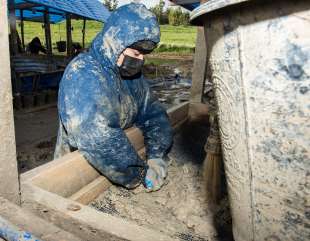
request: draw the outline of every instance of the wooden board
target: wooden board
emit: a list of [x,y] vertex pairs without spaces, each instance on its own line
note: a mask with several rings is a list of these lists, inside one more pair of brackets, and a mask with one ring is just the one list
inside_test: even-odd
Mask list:
[[206,40],[205,31],[204,27],[197,27],[197,31],[196,48],[195,53],[193,70],[192,79],[192,83],[190,101],[191,103],[196,102],[200,103],[202,100],[202,96],[203,92],[207,66],[207,51]]
[[[48,191],[64,197],[73,197],[77,200],[79,199],[86,200],[82,197],[87,193],[92,196],[96,196],[100,190],[104,190],[109,183],[108,179],[106,182],[100,181],[93,183],[100,175],[85,159],[77,150],[42,166],[34,169],[21,175],[22,182],[30,182],[34,185]],[[133,145],[138,152],[140,156],[145,157],[144,142],[142,132],[136,128],[131,128],[126,130],[126,134]],[[172,124],[175,126],[187,119],[188,103],[185,103],[167,111]],[[84,188],[84,191],[80,192],[79,195],[74,195],[78,192]]]
[[[70,197],[69,199],[78,202],[82,204],[87,205],[95,199],[102,193],[108,189],[112,184],[111,182],[107,180],[104,176],[99,176],[93,181],[81,189]],[[141,158],[145,160],[145,148],[142,148],[138,153]]]
[[57,226],[80,237],[84,241],[116,241],[126,240],[139,241],[172,241],[173,239],[165,235],[154,230],[139,226],[133,223],[117,217],[112,216],[103,212],[99,212],[92,208],[62,197],[39,188],[29,183],[22,184],[23,194],[23,208],[25,208],[48,221],[57,224]]
[[13,204],[5,199],[0,197],[0,216],[9,222],[13,224],[22,230],[26,231],[31,233],[37,237],[45,241],[83,241],[79,238],[70,233],[63,230],[49,222],[43,219],[36,216],[32,213],[28,211],[23,209],[19,206]]
[[189,121],[194,122],[198,122],[205,123],[207,124],[209,120],[209,109],[207,104],[201,103],[190,103],[189,112]]

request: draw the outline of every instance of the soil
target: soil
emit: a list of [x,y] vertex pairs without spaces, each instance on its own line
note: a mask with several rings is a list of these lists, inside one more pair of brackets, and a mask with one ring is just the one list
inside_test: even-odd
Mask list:
[[[100,211],[119,217],[123,218],[129,221],[164,233],[177,239],[191,241],[218,240],[231,240],[230,229],[230,214],[228,204],[227,197],[222,200],[221,205],[212,209],[206,200],[202,164],[204,157],[203,146],[208,130],[200,127],[187,126],[183,132],[179,133],[175,136],[174,144],[169,154],[170,164],[168,168],[168,176],[165,184],[160,191],[148,193],[142,185],[134,190],[128,190],[124,188],[116,186],[112,186],[89,205]],[[222,233],[217,233],[218,229]],[[191,131],[191,135],[187,134]]]
[[41,165],[53,159],[53,155],[56,141],[57,137],[58,123],[58,117],[57,110],[56,106],[50,108],[32,112],[15,111],[14,116],[17,156],[19,172],[22,173]]

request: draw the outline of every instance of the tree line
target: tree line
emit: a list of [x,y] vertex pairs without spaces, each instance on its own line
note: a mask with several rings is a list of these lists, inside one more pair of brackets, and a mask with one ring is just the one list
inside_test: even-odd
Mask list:
[[156,16],[160,24],[168,24],[176,26],[183,25],[189,25],[189,22],[190,16],[189,12],[182,11],[182,7],[164,9],[165,4],[164,0],[160,0],[158,4],[151,8],[150,9]]
[[[158,4],[151,8],[150,9],[156,16],[160,24],[167,24],[175,26],[184,25],[189,25],[189,22],[190,16],[189,12],[182,11],[182,7],[164,9],[165,4],[165,0],[160,0]],[[118,0],[104,0],[103,3],[110,11],[114,11],[118,6]]]

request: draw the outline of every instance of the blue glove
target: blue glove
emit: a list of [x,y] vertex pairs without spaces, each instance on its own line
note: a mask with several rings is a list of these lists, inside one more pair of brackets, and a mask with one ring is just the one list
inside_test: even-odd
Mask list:
[[164,184],[164,181],[167,175],[167,164],[164,160],[160,158],[155,158],[157,159],[151,159],[147,162],[149,167],[146,174],[145,179],[145,185],[148,191],[156,191],[160,189]]

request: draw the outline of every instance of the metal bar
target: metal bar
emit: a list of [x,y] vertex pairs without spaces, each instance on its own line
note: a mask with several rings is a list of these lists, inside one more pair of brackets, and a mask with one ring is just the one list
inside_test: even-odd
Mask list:
[[3,0],[0,6],[0,27],[1,31],[0,38],[0,64],[1,68],[0,75],[0,147],[0,196],[2,196],[14,203],[20,204],[20,191],[17,167],[16,153],[15,136],[14,128],[13,109],[12,100],[11,77],[10,62],[8,37],[8,29],[7,6],[7,0]]

